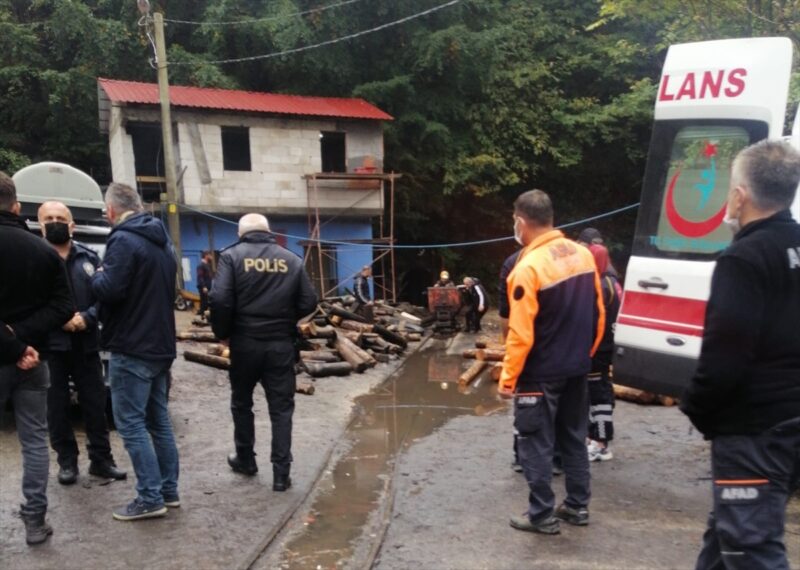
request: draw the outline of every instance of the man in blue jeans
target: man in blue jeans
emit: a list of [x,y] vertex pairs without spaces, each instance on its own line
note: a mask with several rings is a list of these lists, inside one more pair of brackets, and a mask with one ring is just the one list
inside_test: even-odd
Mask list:
[[111,354],[109,373],[114,419],[134,468],[137,480],[137,497],[129,504],[114,511],[113,518],[128,521],[164,516],[168,507],[180,507],[177,485],[179,469],[178,455],[167,405],[167,387],[170,367],[176,355],[173,304],[177,266],[174,249],[162,222],[144,212],[139,194],[127,185],[112,183],[108,188],[105,199],[109,220],[115,225],[108,240],[104,262],[92,278],[92,289],[101,304],[100,319],[102,323],[101,343]]

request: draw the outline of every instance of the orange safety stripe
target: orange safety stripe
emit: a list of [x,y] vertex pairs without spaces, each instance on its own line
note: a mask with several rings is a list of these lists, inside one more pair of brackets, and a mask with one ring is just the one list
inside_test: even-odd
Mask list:
[[737,479],[726,480],[720,479],[713,482],[718,485],[761,485],[770,483],[768,479]]
[[524,397],[540,397],[544,395],[543,392],[525,392],[521,393],[515,393],[514,396],[515,398]]

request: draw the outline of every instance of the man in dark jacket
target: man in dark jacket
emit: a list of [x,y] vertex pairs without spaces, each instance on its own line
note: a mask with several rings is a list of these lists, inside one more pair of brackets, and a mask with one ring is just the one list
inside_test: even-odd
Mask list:
[[70,210],[61,202],[49,201],[40,205],[38,219],[42,234],[66,263],[75,312],[69,320],[49,334],[47,359],[50,372],[51,385],[48,391],[48,423],[51,447],[56,451],[59,466],[58,481],[64,485],[75,484],[78,474],[78,447],[70,420],[70,379],[75,384],[87,434],[87,448],[90,460],[89,473],[99,477],[121,480],[126,478],[126,473],[117,468],[111,450],[105,413],[106,395],[98,344],[98,320],[96,300],[91,290],[91,279],[100,263],[99,257],[90,249],[72,240],[75,224]]
[[713,508],[696,568],[718,568],[760,570],[789,569],[783,539],[785,511],[788,500],[800,482],[800,340],[800,227],[789,212],[800,178],[800,155],[785,143],[764,140],[742,151],[733,162],[726,218],[736,233],[733,242],[719,257],[713,274],[698,369],[680,405],[703,436],[711,440],[711,459],[713,475]]
[[467,304],[467,311],[465,317],[465,332],[481,332],[481,327],[480,322],[485,314],[488,310],[488,297],[485,289],[477,278],[469,277],[464,277],[463,284],[466,290]]
[[239,242],[221,252],[216,278],[210,296],[212,329],[218,338],[229,339],[231,362],[230,372],[231,403],[236,451],[228,457],[229,466],[236,472],[253,476],[258,470],[254,452],[255,436],[253,407],[253,392],[257,383],[261,383],[266,393],[272,429],[271,461],[273,465],[273,491],[285,491],[291,486],[290,469],[292,460],[291,447],[292,419],[294,408],[295,378],[294,370],[296,329],[298,320],[316,309],[317,296],[298,256],[277,244],[265,217],[258,214],[246,214],[239,221]]
[[118,520],[129,521],[166,515],[167,507],[179,507],[178,482],[179,459],[167,406],[167,389],[170,367],[176,355],[173,305],[177,266],[174,248],[161,221],[144,212],[138,192],[124,184],[112,183],[108,188],[105,199],[109,220],[114,224],[101,267],[93,274],[91,289],[101,304],[100,319],[102,323],[101,345],[111,353],[109,375],[115,424],[131,459],[137,479],[137,497],[129,504],[114,511],[112,516]]
[[372,267],[366,264],[354,281],[354,295],[356,298],[356,303],[354,311],[368,320],[369,322],[373,322],[374,316],[372,309],[372,302],[369,285],[369,279],[372,275]]
[[208,296],[213,284],[212,255],[211,251],[203,251],[201,259],[196,270],[196,275],[198,291],[200,298],[200,307],[197,315],[204,316],[208,308]]
[[17,432],[23,455],[22,491],[26,502],[21,506],[20,513],[26,527],[26,541],[30,544],[43,543],[52,532],[52,528],[45,521],[47,506],[47,485],[49,466],[46,411],[49,374],[46,362],[34,365],[33,353],[42,351],[45,346],[48,333],[58,328],[72,316],[73,310],[64,264],[56,252],[40,238],[31,234],[19,216],[20,207],[12,179],[4,173],[0,173],[0,276],[0,320],[3,324],[3,344],[9,346],[16,363],[5,360],[0,365],[0,415],[8,399],[13,401]]

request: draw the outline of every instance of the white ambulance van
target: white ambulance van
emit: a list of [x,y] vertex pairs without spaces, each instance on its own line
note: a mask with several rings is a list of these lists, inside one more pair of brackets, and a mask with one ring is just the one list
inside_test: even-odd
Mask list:
[[[615,330],[614,382],[666,395],[680,395],[695,371],[701,345],[707,300],[716,256],[732,241],[732,231],[724,224],[731,163],[738,151],[763,138],[780,139],[783,135],[792,60],[792,42],[784,37],[711,41],[670,46],[657,93],[654,122],[632,252],[625,279],[625,291]],[[797,199],[792,208],[794,217],[800,220],[800,203]],[[793,129],[793,144],[800,146],[800,129]]]

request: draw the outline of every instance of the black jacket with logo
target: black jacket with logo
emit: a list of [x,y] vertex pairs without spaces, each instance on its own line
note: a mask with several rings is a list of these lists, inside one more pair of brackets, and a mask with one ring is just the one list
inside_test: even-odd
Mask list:
[[682,401],[681,408],[704,436],[758,434],[786,420],[800,417],[800,225],[793,220],[789,211],[785,210],[765,219],[748,224],[738,233],[733,242],[720,256],[713,275],[698,369]]
[[297,320],[316,309],[317,296],[298,256],[277,244],[273,236],[269,232],[257,231],[245,234],[237,243],[222,251],[209,299],[211,312],[210,317],[212,329],[218,338],[231,340],[234,345],[237,338],[263,340],[295,339]]
[[103,348],[112,352],[147,360],[173,360],[176,355],[174,304],[177,263],[174,249],[162,222],[146,213],[137,213],[115,226],[109,236],[105,255],[101,266],[91,279],[91,290],[100,302],[101,340]]
[[0,212],[0,320],[10,326],[19,340],[40,350],[44,347],[49,333],[59,328],[71,318],[74,311],[64,264],[56,251],[40,237],[31,233],[19,217],[9,212]]
[[100,264],[100,258],[94,251],[80,243],[73,241],[70,251],[66,260],[67,274],[69,279],[75,311],[80,313],[86,325],[86,329],[78,332],[69,333],[59,328],[51,333],[48,340],[48,348],[52,351],[70,351],[74,349],[85,352],[95,352],[99,349],[98,336],[98,317],[99,305],[91,287],[91,280]]

